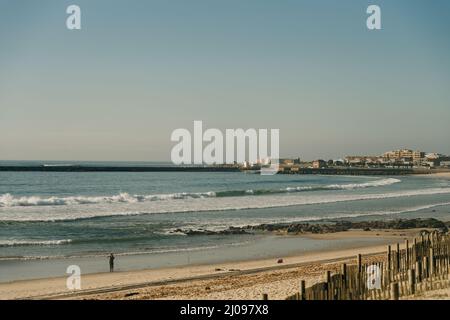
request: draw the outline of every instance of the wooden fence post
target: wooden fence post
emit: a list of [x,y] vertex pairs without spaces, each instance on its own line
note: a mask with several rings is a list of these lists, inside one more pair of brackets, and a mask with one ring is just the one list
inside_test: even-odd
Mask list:
[[414,266],[417,261],[418,253],[418,251],[417,238],[414,238],[414,243],[412,247],[412,266]]
[[422,269],[423,274],[423,278],[428,278],[429,276],[429,257],[425,256],[423,258]]
[[331,285],[331,271],[327,271],[326,270],[325,279],[326,287],[325,285],[326,290],[325,294],[326,296],[326,300],[331,300],[331,287],[330,289]]
[[429,271],[430,277],[433,277],[435,273],[434,256],[434,249],[432,248],[430,248],[429,265]]
[[391,283],[390,287],[391,295],[391,300],[399,300],[399,285],[396,281],[395,283]]
[[409,269],[410,267],[410,262],[409,245],[409,240],[405,240],[406,260],[406,269]]
[[387,269],[390,270],[391,270],[392,265],[391,264],[391,258],[392,254],[391,251],[391,247],[392,246],[388,245],[387,250]]
[[414,295],[415,293],[415,271],[414,269],[410,269],[408,272],[408,276],[409,290],[411,295]]
[[301,280],[300,283],[300,290],[299,294],[300,292],[299,300],[306,300],[306,284],[305,280]]
[[343,282],[344,287],[347,287],[347,266],[344,262],[341,266],[341,271]]
[[341,263],[341,277],[342,281],[341,282],[340,295],[340,299],[345,300],[347,299],[347,290],[349,286],[347,278],[347,266],[344,262],[342,265]]
[[360,254],[357,255],[357,260],[358,272],[361,273],[362,269],[362,255]]
[[416,274],[417,278],[417,282],[421,282],[422,280],[422,266],[420,261],[417,261],[415,264]]

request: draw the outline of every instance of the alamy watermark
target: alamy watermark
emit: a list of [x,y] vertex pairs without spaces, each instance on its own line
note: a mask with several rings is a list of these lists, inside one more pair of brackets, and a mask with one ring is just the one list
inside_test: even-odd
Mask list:
[[[70,15],[66,19],[66,25],[67,29],[72,30],[81,30],[81,8],[77,5],[73,4],[68,6],[66,10],[66,14]],[[380,6],[372,4],[368,6],[366,12],[369,16],[366,21],[366,25],[369,30],[381,30],[381,10]]]
[[81,268],[77,265],[71,265],[67,267],[66,272],[67,274],[71,274],[67,277],[66,284],[67,289],[72,291],[75,290],[81,290]]
[[66,12],[69,15],[66,20],[66,25],[67,29],[72,30],[80,30],[81,28],[81,8],[77,5],[71,5],[67,7]]
[[370,265],[366,268],[367,280],[367,287],[369,290],[380,289],[381,289],[381,270],[379,266],[375,265]]
[[[171,142],[179,142],[172,148],[171,155],[171,159],[174,164],[179,165],[229,165],[238,164],[244,167],[258,165],[261,169],[261,174],[266,175],[272,175],[277,173],[279,168],[279,129],[230,129],[226,129],[224,134],[221,130],[214,128],[204,129],[202,121],[194,121],[193,134],[187,129],[181,128],[172,131],[171,138]],[[270,155],[269,152],[269,141],[270,143]],[[270,142],[269,139],[269,130],[270,132]]]
[[371,14],[370,15],[367,19],[366,24],[368,29],[371,30],[381,30],[381,8],[377,5],[371,5],[366,9],[367,14]]

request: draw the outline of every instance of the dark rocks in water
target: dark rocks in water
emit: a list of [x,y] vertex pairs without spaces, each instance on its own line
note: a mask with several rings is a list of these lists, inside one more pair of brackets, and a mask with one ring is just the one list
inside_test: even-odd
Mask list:
[[217,232],[206,230],[193,230],[189,229],[189,230],[184,231],[185,234],[189,236],[202,235],[215,235],[216,233]]
[[262,224],[257,226],[253,226],[249,229],[255,231],[278,232],[284,232],[292,234],[310,233],[314,233],[318,234],[323,233],[330,233],[349,230],[348,224],[324,224],[294,223],[287,224],[283,223],[281,224]]
[[247,234],[251,234],[246,230],[242,228],[234,227],[230,227],[229,229],[217,231],[207,230],[203,229],[195,230],[190,229],[186,230],[177,229],[176,232],[181,232],[189,236],[204,235],[228,235]]
[[439,220],[432,218],[427,219],[411,219],[405,220],[401,219],[385,221],[368,221],[356,222],[352,223],[352,229],[362,229],[366,228],[379,229],[403,229],[426,228],[430,228],[435,229],[442,228],[446,228],[446,224]]
[[338,221],[334,223],[302,223],[280,224],[264,224],[251,227],[251,230],[256,230],[272,232],[274,231],[279,232],[284,232],[292,234],[311,233],[319,234],[340,232],[347,231],[351,229],[360,229],[366,231],[370,231],[374,229],[391,229],[398,230],[403,229],[424,228],[437,229],[444,233],[449,231],[447,224],[450,225],[450,223],[445,223],[436,219],[431,218],[429,219],[415,219],[403,220],[401,219],[385,221],[362,221],[358,222],[342,221]]
[[307,233],[320,234],[342,232],[352,229],[357,229],[366,231],[370,231],[375,229],[394,230],[422,228],[436,229],[443,233],[447,233],[450,222],[445,223],[439,220],[432,218],[427,219],[410,219],[406,220],[402,219],[381,221],[360,221],[356,222],[346,221],[337,221],[333,223],[278,223],[270,224],[250,225],[243,227],[230,227],[225,230],[215,231],[203,229],[195,230],[186,230],[178,229],[173,232],[179,233],[183,233],[189,236],[204,235],[227,235],[252,234],[255,232],[274,232],[292,234],[300,234]]

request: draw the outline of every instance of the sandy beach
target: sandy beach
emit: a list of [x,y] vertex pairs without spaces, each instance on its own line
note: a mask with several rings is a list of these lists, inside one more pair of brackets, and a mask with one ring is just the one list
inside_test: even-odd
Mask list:
[[[82,291],[69,291],[66,287],[66,277],[19,281],[0,284],[0,298],[5,299],[260,299],[263,293],[267,293],[271,299],[283,299],[287,296],[296,292],[300,280],[306,280],[308,286],[320,281],[326,270],[337,270],[342,262],[354,263],[356,254],[362,254],[365,262],[382,261],[384,257],[385,245],[377,245],[346,249],[312,252],[280,258],[284,261],[278,264],[278,259],[267,259],[216,264],[187,266],[183,267],[121,272],[89,274],[82,276],[81,281]],[[335,239],[350,238],[360,239],[362,235],[370,238],[375,237],[382,237],[388,243],[403,243],[405,239],[414,237],[420,230],[377,230],[367,231],[355,230],[333,234],[307,235],[313,238],[331,241]]]
[[422,177],[433,178],[448,179],[450,180],[450,171],[448,172],[442,172],[434,173],[423,175],[417,175]]

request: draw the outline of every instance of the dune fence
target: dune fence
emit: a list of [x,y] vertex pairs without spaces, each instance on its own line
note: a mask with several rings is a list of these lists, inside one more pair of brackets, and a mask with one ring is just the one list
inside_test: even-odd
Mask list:
[[[450,236],[436,231],[415,239],[411,242],[406,240],[404,245],[388,246],[385,259],[381,262],[364,264],[362,255],[356,255],[356,263],[350,264],[342,264],[339,272],[334,274],[327,270],[323,281],[306,288],[305,281],[299,281],[299,292],[286,298],[288,300],[398,300],[406,297],[411,298],[427,291],[442,289],[450,287]],[[263,299],[269,299],[268,295],[263,295]]]

